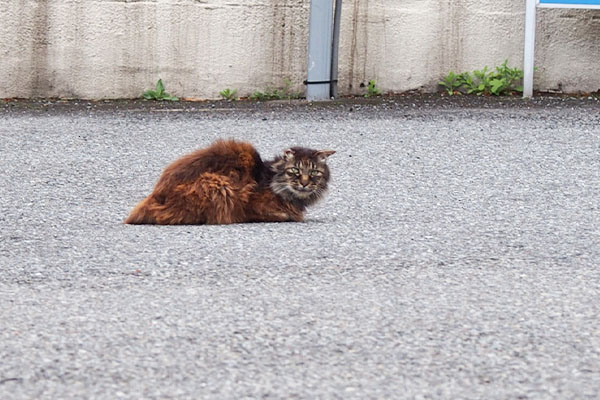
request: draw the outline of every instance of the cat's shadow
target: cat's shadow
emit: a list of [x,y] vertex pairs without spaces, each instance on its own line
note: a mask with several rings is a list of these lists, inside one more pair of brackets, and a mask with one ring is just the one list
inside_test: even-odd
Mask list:
[[308,218],[304,220],[304,223],[319,224],[323,224],[327,223],[334,222],[334,220],[330,220],[313,218]]
[[[308,218],[300,222],[259,222],[247,223],[227,224],[223,225],[213,224],[205,225],[207,224],[190,224],[168,225],[151,225],[157,227],[164,227],[176,229],[183,227],[210,227],[223,226],[227,227],[236,226],[254,226],[264,224],[277,225],[281,224],[286,225],[301,224],[320,224],[335,223],[335,219],[312,218]],[[118,223],[126,225],[122,220]]]

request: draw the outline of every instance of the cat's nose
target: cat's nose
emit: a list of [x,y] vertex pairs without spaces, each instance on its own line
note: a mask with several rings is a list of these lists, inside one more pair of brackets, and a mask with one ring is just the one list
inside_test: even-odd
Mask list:
[[310,179],[308,175],[302,175],[300,179],[300,183],[301,183],[303,187],[305,187],[309,184],[310,180]]

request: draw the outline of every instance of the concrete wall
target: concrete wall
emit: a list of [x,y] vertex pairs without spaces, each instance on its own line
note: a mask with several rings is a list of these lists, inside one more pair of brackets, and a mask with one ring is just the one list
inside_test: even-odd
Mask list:
[[[0,0],[0,98],[17,97],[136,98],[162,78],[169,92],[178,96],[200,98],[218,98],[224,88],[238,88],[240,96],[282,84],[286,76],[293,81],[296,89],[304,90],[301,83],[306,77],[306,65],[310,0]],[[508,58],[510,65],[522,68],[525,1],[520,0],[344,0],[340,50],[340,94],[363,93],[361,85],[374,78],[384,91],[400,92],[415,89],[434,91],[440,78],[451,70],[459,72],[498,65]],[[538,10],[535,89],[592,92],[600,89],[600,75],[597,70],[600,53],[600,10]]]

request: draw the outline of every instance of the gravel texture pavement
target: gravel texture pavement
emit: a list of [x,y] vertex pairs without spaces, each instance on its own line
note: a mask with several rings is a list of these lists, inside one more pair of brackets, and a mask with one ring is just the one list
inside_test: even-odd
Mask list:
[[[600,399],[600,102],[597,98],[517,100],[448,99],[431,96],[407,96],[379,101],[348,100],[325,105],[278,102],[263,104],[246,103],[10,102],[0,103],[0,399]],[[165,166],[185,153],[227,136],[252,142],[266,159],[293,145],[338,150],[330,159],[332,181],[328,198],[308,212],[306,223],[250,224],[223,226],[131,226],[121,223],[132,208],[150,192]]]

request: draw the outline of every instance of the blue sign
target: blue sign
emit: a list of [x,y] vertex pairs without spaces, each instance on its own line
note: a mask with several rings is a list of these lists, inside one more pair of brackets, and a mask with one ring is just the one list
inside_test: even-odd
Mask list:
[[539,0],[539,3],[542,4],[572,5],[576,6],[579,5],[583,6],[590,5],[599,5],[600,7],[600,0]]

